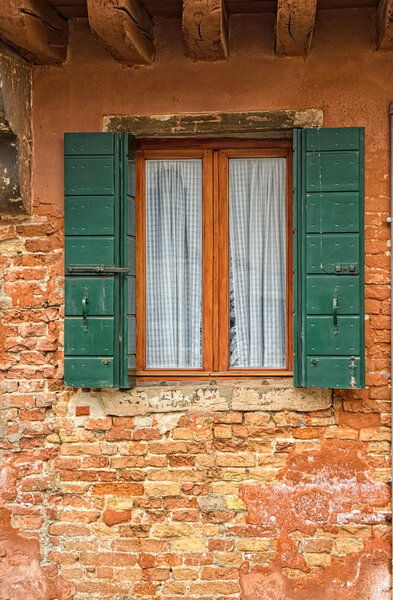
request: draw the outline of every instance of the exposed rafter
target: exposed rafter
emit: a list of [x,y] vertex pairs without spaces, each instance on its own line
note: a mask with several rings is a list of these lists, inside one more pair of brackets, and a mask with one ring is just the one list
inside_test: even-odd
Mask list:
[[376,39],[377,49],[388,50],[393,50],[393,0],[380,0],[378,7]]
[[310,47],[313,34],[315,21],[317,0],[278,0],[275,44],[276,54],[280,56],[302,56],[306,55]]
[[0,37],[7,43],[18,50],[20,54],[35,64],[51,64],[65,62],[67,47],[67,21],[60,16],[49,4],[46,0],[0,0]]
[[134,65],[150,65],[153,61],[155,53],[155,48],[153,40],[153,28],[151,18],[139,0],[87,0],[89,22],[93,32],[102,42],[107,49],[117,60]]
[[184,36],[190,55],[194,58],[199,60],[214,61],[224,59],[228,57],[228,18],[225,6],[225,0],[183,0],[182,26]]

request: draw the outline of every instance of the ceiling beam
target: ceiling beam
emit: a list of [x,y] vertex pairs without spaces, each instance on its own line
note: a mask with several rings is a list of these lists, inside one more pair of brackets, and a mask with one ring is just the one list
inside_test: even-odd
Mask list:
[[315,21],[317,0],[278,0],[277,11],[275,48],[277,56],[306,56],[310,47],[313,34]]
[[393,50],[393,0],[380,0],[378,5],[377,20],[376,43],[378,50]]
[[17,49],[20,54],[35,64],[52,64],[64,62],[66,58],[67,46],[67,22],[49,4],[46,0],[0,0],[0,37],[9,45]]
[[228,58],[228,18],[225,6],[225,0],[183,0],[182,25],[185,40],[189,53],[194,59],[208,61],[214,61]]
[[100,39],[111,55],[119,61],[134,65],[149,65],[154,61],[155,49],[153,38],[153,27],[151,18],[139,0],[87,0],[88,15],[90,26],[94,34]]

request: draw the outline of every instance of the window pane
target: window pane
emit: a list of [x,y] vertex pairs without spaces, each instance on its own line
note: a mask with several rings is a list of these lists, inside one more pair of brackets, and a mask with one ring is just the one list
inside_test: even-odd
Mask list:
[[146,160],[146,366],[150,368],[202,368],[202,159],[190,159],[188,160]]
[[282,158],[251,158],[247,159],[229,159],[230,260],[230,367],[284,367],[286,363],[286,160]]

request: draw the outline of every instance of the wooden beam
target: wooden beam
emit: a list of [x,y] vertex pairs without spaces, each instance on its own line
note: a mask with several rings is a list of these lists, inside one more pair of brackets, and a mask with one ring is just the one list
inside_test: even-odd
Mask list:
[[393,50],[393,0],[380,0],[378,5],[376,39],[377,50]]
[[6,43],[15,48],[23,56],[35,64],[51,64],[64,62],[66,58],[67,44],[67,21],[60,16],[50,5],[46,0],[0,0],[0,36]]
[[183,0],[182,27],[185,40],[190,54],[196,60],[214,61],[228,58],[228,18],[225,6],[225,0]]
[[155,48],[153,40],[153,27],[151,18],[139,0],[87,0],[88,16],[90,25],[93,32],[102,42],[112,56],[122,62],[134,65],[149,65],[153,62],[155,54]]
[[306,55],[310,47],[314,28],[315,21],[317,0],[278,0],[277,11],[276,33],[275,46],[276,55],[281,56],[302,56]]

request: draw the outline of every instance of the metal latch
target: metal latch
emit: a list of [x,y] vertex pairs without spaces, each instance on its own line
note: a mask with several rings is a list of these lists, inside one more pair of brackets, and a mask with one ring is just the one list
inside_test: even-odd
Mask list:
[[357,265],[355,264],[336,264],[335,267],[335,272],[338,273],[356,273],[357,271]]
[[90,266],[78,266],[70,265],[66,267],[67,273],[87,273],[104,274],[126,273],[130,273],[130,268],[125,268],[110,266],[100,265],[94,266],[88,267]]

